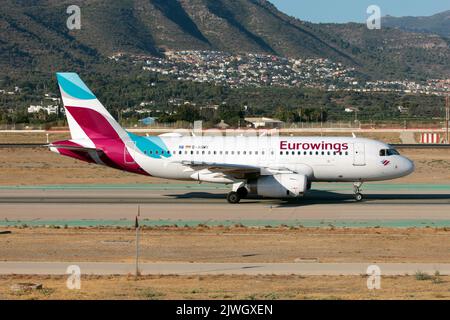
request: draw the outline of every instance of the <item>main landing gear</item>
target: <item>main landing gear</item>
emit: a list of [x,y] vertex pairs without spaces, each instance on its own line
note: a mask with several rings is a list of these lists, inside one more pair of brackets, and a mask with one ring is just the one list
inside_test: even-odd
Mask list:
[[230,203],[235,204],[239,203],[241,199],[246,198],[248,194],[248,191],[244,184],[239,184],[235,186],[233,186],[233,191],[229,192],[227,195],[227,201]]
[[241,198],[237,192],[232,191],[227,194],[227,201],[232,204],[236,204],[240,202]]
[[358,202],[362,201],[363,197],[361,190],[362,182],[355,182],[354,185],[354,189],[353,187],[354,192],[354,196],[356,201]]

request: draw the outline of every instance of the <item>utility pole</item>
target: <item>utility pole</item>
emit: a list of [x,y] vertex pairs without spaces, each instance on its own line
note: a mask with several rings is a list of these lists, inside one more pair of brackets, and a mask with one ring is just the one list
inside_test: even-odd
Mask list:
[[139,265],[139,224],[140,208],[140,205],[138,205],[138,211],[137,215],[135,219],[136,240],[136,261],[135,275],[136,279],[140,274]]
[[321,105],[320,110],[320,118],[321,132],[321,136],[323,136],[323,108]]
[[450,112],[450,99],[448,94],[446,97],[446,108],[445,106],[446,112],[446,143],[449,144],[449,130]]

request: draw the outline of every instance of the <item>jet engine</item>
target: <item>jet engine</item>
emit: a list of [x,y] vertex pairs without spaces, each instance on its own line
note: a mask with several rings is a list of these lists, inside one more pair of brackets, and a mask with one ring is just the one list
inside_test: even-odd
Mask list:
[[250,192],[264,197],[283,198],[296,197],[303,196],[304,192],[308,189],[308,180],[306,175],[298,174],[287,174],[280,174],[264,176],[260,176],[259,178],[249,181],[247,185],[248,185]]

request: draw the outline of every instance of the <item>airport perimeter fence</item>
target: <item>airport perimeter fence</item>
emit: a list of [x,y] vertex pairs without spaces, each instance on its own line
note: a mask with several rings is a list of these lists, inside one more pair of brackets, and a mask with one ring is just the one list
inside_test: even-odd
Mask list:
[[[326,122],[317,122],[281,123],[266,126],[265,128],[274,128],[286,130],[292,129],[297,130],[305,130],[312,129],[316,131],[319,129],[345,129],[349,130],[368,129],[403,129],[440,130],[445,128],[445,121],[378,121],[374,122],[336,121],[328,121]],[[151,125],[147,125],[126,123],[120,123],[125,127],[130,129],[167,130],[167,131],[179,129],[194,129],[194,124],[184,121],[180,121],[175,123],[156,123]],[[62,131],[68,130],[68,127],[64,127],[47,124],[24,124],[19,123],[15,124],[0,124],[0,130],[39,130]],[[203,123],[203,129],[209,129],[211,128]],[[247,126],[241,126],[241,130],[249,127]],[[230,129],[236,129],[230,125]]]
[[280,125],[280,128],[285,129],[318,129],[322,128],[327,129],[441,129],[445,127],[445,121],[420,121],[414,120],[412,121],[375,121],[371,122],[347,121],[329,121],[321,123],[322,122],[312,122],[290,123],[284,123]]

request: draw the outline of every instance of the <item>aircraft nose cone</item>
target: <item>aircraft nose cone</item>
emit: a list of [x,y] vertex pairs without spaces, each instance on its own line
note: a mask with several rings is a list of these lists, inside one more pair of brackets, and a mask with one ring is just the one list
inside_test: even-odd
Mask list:
[[415,168],[414,162],[406,158],[405,159],[403,167],[404,166],[405,175],[407,175],[413,172]]

